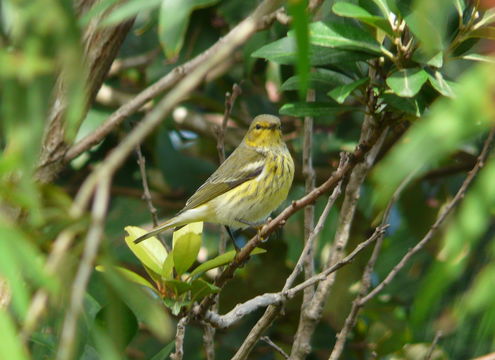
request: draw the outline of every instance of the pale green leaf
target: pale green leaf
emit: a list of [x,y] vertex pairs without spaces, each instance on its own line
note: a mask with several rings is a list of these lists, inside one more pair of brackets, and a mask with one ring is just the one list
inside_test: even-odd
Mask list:
[[483,15],[483,16],[480,21],[479,21],[475,24],[475,28],[479,28],[495,22],[495,8],[489,8]]
[[27,353],[23,346],[21,338],[17,332],[16,327],[13,320],[6,310],[0,308],[0,334],[2,334],[2,337],[0,349],[0,359],[19,360],[26,360],[30,358]]
[[386,80],[387,85],[391,88],[393,92],[402,97],[412,97],[418,93],[425,82],[427,81],[428,77],[427,73],[423,70],[419,68],[412,68],[410,69],[405,69],[397,71],[390,75]]
[[365,77],[367,78],[360,79],[349,84],[343,85],[335,88],[328,93],[328,95],[340,104],[342,104],[352,92],[369,81],[369,77]]
[[461,59],[474,61],[481,62],[491,63],[494,64],[495,62],[495,57],[493,56],[488,56],[472,53],[470,54],[468,54],[461,56]]
[[[233,250],[220,255],[216,257],[203,263],[197,267],[191,272],[190,277],[193,278],[202,274],[207,271],[227,264],[231,262],[235,257],[237,251]],[[255,248],[249,255],[254,255],[261,254],[266,252],[266,250],[261,248]]]
[[173,233],[173,258],[175,270],[179,276],[189,269],[190,266],[195,262],[201,246],[203,226],[203,222],[197,222],[186,225]]
[[125,231],[129,234],[125,238],[126,243],[129,248],[134,254],[145,266],[156,274],[161,274],[162,265],[167,256],[167,252],[162,244],[156,237],[152,237],[135,245],[134,240],[148,232],[141,228],[134,226],[126,226]]
[[129,19],[135,16],[142,11],[146,11],[150,10],[159,6],[162,0],[148,0],[144,2],[140,0],[131,0],[121,4],[121,5],[112,10],[106,18],[102,21],[102,25],[108,26],[117,24],[121,22]]

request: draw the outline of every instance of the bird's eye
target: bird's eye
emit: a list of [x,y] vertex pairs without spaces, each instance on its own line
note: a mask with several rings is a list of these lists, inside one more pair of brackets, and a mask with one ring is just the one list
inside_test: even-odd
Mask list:
[[261,125],[259,124],[258,124],[254,127],[258,130],[261,129]]

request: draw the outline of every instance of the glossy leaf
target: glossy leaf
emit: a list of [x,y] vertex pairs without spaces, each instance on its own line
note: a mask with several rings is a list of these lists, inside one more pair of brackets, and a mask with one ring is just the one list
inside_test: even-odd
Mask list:
[[[310,44],[310,64],[316,66],[330,64],[345,64],[368,60],[374,56],[368,53],[339,49],[334,49],[330,51],[325,47],[313,45]],[[297,60],[297,46],[293,37],[286,37],[266,45],[253,52],[251,56],[260,58],[264,58],[279,64],[295,64]]]
[[173,59],[178,55],[183,45],[184,39],[191,14],[194,10],[211,6],[218,2],[218,0],[161,0],[161,4],[159,18],[159,25],[158,29],[160,42],[168,59]]
[[428,77],[427,73],[423,70],[419,68],[414,68],[410,69],[406,69],[397,71],[393,73],[388,77],[386,81],[387,85],[391,88],[393,92],[402,97],[412,97],[418,93],[425,82],[427,81]]
[[441,94],[447,97],[455,97],[455,95],[454,90],[453,90],[451,85],[444,79],[442,74],[438,71],[434,71],[436,72],[433,74],[428,73],[428,79],[431,85]]
[[343,85],[335,88],[328,93],[328,95],[340,104],[342,104],[352,92],[369,81],[368,77],[361,79],[353,82],[349,84]]
[[382,17],[370,14],[367,10],[359,6],[349,2],[339,1],[334,4],[332,8],[333,12],[338,15],[344,17],[348,17],[357,19],[365,23],[374,27],[382,30],[389,35],[394,36],[392,29],[388,20]]
[[381,53],[380,46],[373,36],[364,30],[356,26],[348,24],[318,22],[310,24],[310,40],[312,44],[326,47],[344,49],[355,50],[369,53],[375,55],[380,55]]
[[174,263],[174,268],[179,276],[189,269],[190,266],[195,262],[201,246],[202,239],[203,223],[201,222],[197,222],[189,224],[174,232],[173,237],[173,251],[172,251]]
[[493,56],[487,56],[473,53],[471,54],[467,54],[462,56],[461,59],[468,60],[476,61],[478,62],[495,63],[495,57]]
[[280,108],[279,113],[282,115],[286,115],[299,117],[310,116],[316,117],[321,116],[332,116],[336,115],[340,113],[357,110],[359,108],[351,107],[334,105],[330,103],[324,102],[315,102],[311,103],[301,102],[295,103],[289,103],[285,104]]
[[[227,264],[231,262],[235,257],[237,251],[233,250],[220,255],[216,257],[203,263],[197,267],[191,272],[190,277],[194,278],[202,274],[207,271]],[[261,254],[266,252],[266,250],[259,248],[255,248],[249,255],[254,255]]]
[[[309,73],[309,83],[312,88],[323,92],[327,92],[333,87],[342,85],[350,83],[352,79],[345,75],[341,73],[331,70],[318,68],[314,72]],[[299,78],[297,75],[288,79],[282,84],[280,89],[283,91],[298,90]]]
[[152,237],[135,245],[134,240],[148,232],[141,228],[133,226],[128,226],[124,229],[128,234],[125,238],[126,243],[129,248],[134,254],[145,266],[156,274],[161,274],[162,265],[167,256],[167,252],[162,244],[156,237]]
[[171,279],[173,278],[174,260],[173,253],[172,253],[167,256],[167,257],[163,263],[163,265],[161,271],[161,277],[164,279]]

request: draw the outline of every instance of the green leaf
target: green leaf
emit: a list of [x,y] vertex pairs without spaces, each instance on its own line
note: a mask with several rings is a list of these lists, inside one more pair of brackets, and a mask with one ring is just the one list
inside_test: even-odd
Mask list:
[[[237,251],[233,250],[220,255],[216,257],[203,263],[197,267],[191,272],[190,277],[194,278],[202,274],[207,271],[227,264],[231,262],[235,257]],[[261,248],[255,248],[249,255],[254,255],[261,254],[266,252],[266,250]]]
[[183,45],[184,39],[191,14],[194,10],[211,6],[217,3],[219,0],[162,0],[159,17],[158,32],[160,42],[168,59],[173,59],[178,55]]
[[[157,292],[156,288],[146,279],[140,275],[132,271],[122,267],[117,266],[113,266],[112,268],[123,275],[123,277],[135,283],[149,288],[156,292]],[[98,271],[102,272],[106,272],[106,267],[102,265],[99,265],[94,268]]]
[[395,109],[399,110],[412,115],[415,117],[420,117],[424,110],[424,105],[419,102],[417,98],[406,98],[400,97],[394,94],[390,93],[391,94],[382,94],[380,98],[388,105],[389,105]]
[[477,29],[484,26],[495,22],[495,8],[489,8],[483,15],[483,16],[480,21],[479,21],[475,24],[475,28]]
[[495,27],[493,26],[486,26],[488,27],[484,27],[471,31],[468,36],[468,37],[473,38],[478,38],[482,39],[495,40]]
[[178,280],[167,280],[163,283],[165,283],[166,287],[174,291],[175,295],[177,296],[182,294],[191,289],[191,284]]
[[[340,49],[334,49],[330,50],[326,47],[318,46],[310,44],[310,64],[314,66],[333,64],[339,65],[343,64],[346,65],[360,61],[365,61],[373,57],[373,55],[366,53]],[[294,38],[289,36],[263,46],[251,54],[252,57],[264,58],[276,63],[291,65],[296,63],[297,59],[297,46]]]
[[393,21],[396,17],[392,12],[387,2],[387,0],[373,0],[373,2],[377,5],[384,16],[388,19],[389,19],[389,24],[391,20]]
[[395,36],[388,20],[379,16],[374,15],[370,14],[367,10],[357,5],[347,2],[339,1],[334,4],[332,8],[333,12],[338,15],[344,17],[354,18],[374,27],[382,30],[390,36]]
[[220,290],[220,288],[214,285],[209,283],[202,279],[195,279],[191,284],[191,298],[193,302],[201,299],[211,294],[218,293]]
[[164,360],[168,359],[175,347],[175,340],[174,340],[169,343],[161,350],[150,359],[151,360]]
[[187,300],[177,300],[169,298],[164,298],[163,301],[164,305],[170,309],[173,315],[177,316],[180,312],[183,307],[187,307],[192,304],[192,301],[185,299]]
[[391,88],[393,92],[402,97],[412,97],[418,93],[425,82],[427,81],[428,77],[427,73],[423,70],[419,68],[411,68],[397,71],[390,75],[386,80],[387,85]]
[[[347,84],[353,80],[345,75],[341,73],[331,70],[318,68],[315,71],[309,74],[309,83],[311,88],[325,92],[329,91],[331,88],[342,85]],[[297,75],[289,78],[282,84],[280,89],[283,91],[298,90],[299,78]]]
[[138,0],[130,0],[122,4],[110,12],[110,14],[102,21],[102,25],[108,26],[117,24],[121,22],[129,19],[135,16],[139,13],[143,11],[150,10],[159,6],[162,0],[149,0],[145,2]]
[[0,350],[0,358],[4,359],[15,360],[26,360],[29,358],[22,344],[21,339],[18,335],[16,331],[14,323],[10,316],[4,309],[0,309],[0,332],[2,335]]
[[164,279],[172,279],[174,275],[173,272],[174,266],[174,262],[173,253],[172,253],[167,256],[167,257],[163,263],[163,264],[161,272],[161,277]]
[[461,56],[461,59],[482,62],[490,63],[494,64],[495,62],[495,57],[491,56],[487,56],[473,53],[469,54],[468,54]]
[[379,43],[366,31],[356,26],[348,24],[318,22],[310,24],[310,41],[312,44],[326,47],[361,51],[375,55],[381,55],[381,51]]
[[298,87],[300,99],[306,99],[306,95],[308,87],[308,76],[310,67],[309,58],[309,38],[308,25],[309,23],[307,11],[307,0],[299,0],[295,1],[290,1],[288,4],[289,13],[292,17],[291,27],[294,29],[297,47],[297,60],[296,65],[297,73],[299,76],[299,87]]
[[328,95],[340,104],[342,104],[351,93],[359,87],[364,84],[368,83],[369,79],[370,78],[366,77],[365,78],[355,81],[349,84],[343,85],[335,88],[328,93]]
[[202,240],[203,222],[196,222],[187,225],[173,233],[173,257],[175,270],[179,276],[189,269],[190,266],[195,262],[200,249]]
[[311,116],[315,117],[322,116],[333,116],[341,113],[350,111],[359,110],[359,109],[355,107],[341,106],[335,105],[331,103],[323,102],[313,102],[309,103],[303,102],[297,102],[295,103],[288,103],[282,106],[278,112],[282,115],[286,115],[298,117]]
[[449,83],[444,79],[442,74],[438,71],[436,71],[432,74],[428,73],[428,78],[431,85],[441,94],[447,97],[451,97],[451,98],[455,97],[455,95],[454,91]]
[[140,261],[149,269],[158,275],[161,274],[162,265],[167,256],[167,252],[162,244],[156,237],[152,237],[135,245],[134,240],[148,232],[141,228],[133,226],[126,226],[125,231],[129,234],[125,238],[126,243],[129,248]]

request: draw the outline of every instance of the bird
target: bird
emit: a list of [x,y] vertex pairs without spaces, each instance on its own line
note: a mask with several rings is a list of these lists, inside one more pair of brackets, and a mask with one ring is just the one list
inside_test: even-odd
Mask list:
[[206,181],[197,190],[187,201],[184,208],[173,217],[135,240],[134,243],[139,243],[168,229],[180,227],[193,222],[205,222],[221,224],[225,226],[235,245],[233,231],[241,230],[251,226],[259,229],[264,223],[268,217],[287,197],[293,181],[294,173],[294,163],[290,153],[282,137],[281,123],[279,118],[273,115],[263,114],[255,117],[240,144]]

